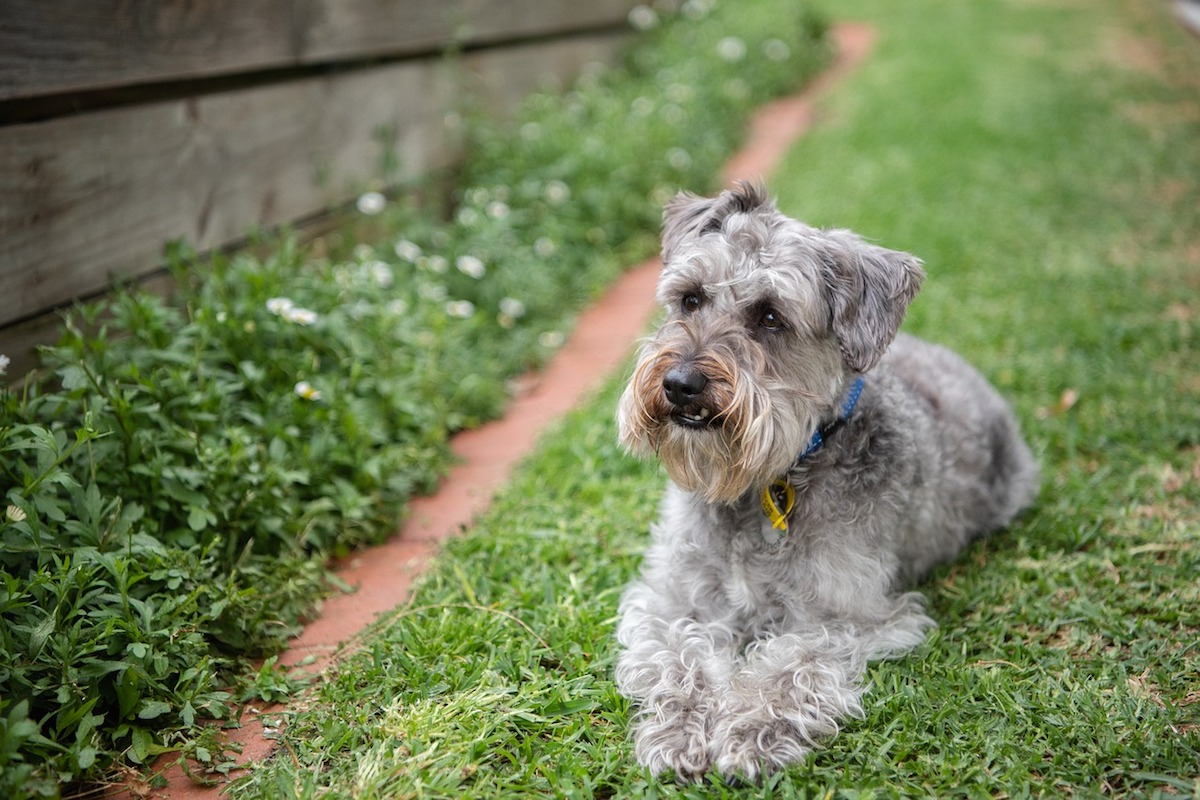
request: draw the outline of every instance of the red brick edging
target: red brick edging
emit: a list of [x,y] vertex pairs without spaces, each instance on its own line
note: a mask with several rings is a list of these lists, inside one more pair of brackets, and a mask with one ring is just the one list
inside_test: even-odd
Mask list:
[[[485,509],[495,493],[506,483],[515,465],[531,453],[541,431],[574,407],[624,363],[634,343],[645,330],[655,310],[654,288],[661,263],[654,259],[626,272],[597,303],[582,313],[571,336],[543,371],[525,377],[523,393],[511,403],[502,419],[456,435],[450,444],[458,462],[433,495],[412,500],[406,524],[386,543],[354,555],[336,570],[339,578],[356,590],[326,599],[320,616],[311,622],[280,657],[278,663],[316,673],[328,667],[336,653],[379,616],[406,601],[413,579],[427,564],[442,540],[463,530]],[[874,30],[863,24],[843,23],[831,31],[838,50],[835,63],[801,93],[763,106],[753,117],[746,145],[730,159],[722,173],[724,181],[762,178],[773,172],[790,145],[813,123],[816,99],[863,60],[876,40]],[[119,800],[155,797],[177,800],[216,800],[222,786],[203,786],[192,781],[177,764],[165,769],[166,787],[159,790],[131,783],[115,787],[108,797]],[[286,706],[270,706],[245,713],[241,727],[228,732],[228,741],[241,744],[243,761],[248,764],[270,756],[275,741],[264,737],[263,718],[286,710]]]

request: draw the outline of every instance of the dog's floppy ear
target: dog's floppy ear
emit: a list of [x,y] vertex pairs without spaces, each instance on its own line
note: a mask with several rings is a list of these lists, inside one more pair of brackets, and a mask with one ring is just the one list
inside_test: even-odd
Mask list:
[[822,254],[824,276],[832,318],[832,327],[848,367],[858,372],[866,372],[878,362],[896,335],[908,306],[919,290],[924,274],[920,260],[907,253],[889,250],[868,244],[849,231],[831,231],[826,233],[830,245]]
[[770,202],[762,184],[740,181],[731,189],[722,192],[714,198],[704,198],[688,192],[681,192],[665,205],[663,216],[663,261],[668,263],[682,245],[693,238],[707,233],[720,231],[726,218],[733,213],[747,213]]

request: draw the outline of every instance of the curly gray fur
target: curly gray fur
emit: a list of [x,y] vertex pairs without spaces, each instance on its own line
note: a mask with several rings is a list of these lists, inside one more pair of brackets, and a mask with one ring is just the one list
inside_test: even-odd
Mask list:
[[[896,331],[924,276],[917,258],[866,243],[851,232],[815,230],[778,212],[761,187],[744,184],[713,199],[681,194],[664,212],[664,266],[657,293],[669,317],[644,347],[618,411],[621,440],[633,453],[661,458],[671,478],[640,576],[623,594],[617,634],[622,650],[616,673],[619,688],[636,703],[635,753],[645,766],[689,780],[712,769],[749,779],[803,758],[822,738],[836,733],[841,719],[861,715],[861,678],[868,661],[902,654],[921,643],[932,623],[920,594],[903,590],[937,563],[950,559],[975,537],[1003,526],[1034,499],[1038,482],[1036,465],[1004,400],[976,371],[952,352]],[[782,477],[796,494],[784,533],[773,536],[759,497],[766,486]],[[850,386],[862,374],[866,384],[854,412],[816,452],[797,461],[814,431],[836,419]]]

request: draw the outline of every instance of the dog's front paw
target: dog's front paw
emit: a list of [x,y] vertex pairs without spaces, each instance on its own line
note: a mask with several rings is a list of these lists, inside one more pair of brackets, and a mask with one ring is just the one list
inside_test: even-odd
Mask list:
[[[833,671],[821,669],[814,674],[796,673],[780,673],[765,681],[761,675],[752,688],[742,685],[740,693],[728,696],[713,735],[713,766],[725,776],[751,780],[802,760],[816,747],[818,740],[837,734],[839,718],[860,713],[855,689],[831,678]],[[805,690],[798,689],[796,683],[808,684]]]
[[801,760],[812,750],[812,745],[792,722],[785,719],[764,717],[737,719],[716,733],[713,765],[724,777],[752,781],[760,776]]
[[710,769],[711,719],[703,710],[683,698],[657,703],[643,715],[635,730],[634,744],[637,760],[656,775],[672,771],[680,782],[696,780]]

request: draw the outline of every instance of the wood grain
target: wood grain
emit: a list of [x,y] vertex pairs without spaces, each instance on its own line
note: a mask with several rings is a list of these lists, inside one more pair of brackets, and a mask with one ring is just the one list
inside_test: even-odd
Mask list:
[[205,78],[256,71],[375,58],[433,54],[451,45],[470,46],[591,30],[621,24],[636,0],[589,0],[585,3],[537,0],[252,0],[0,0],[0,101],[51,94]]

